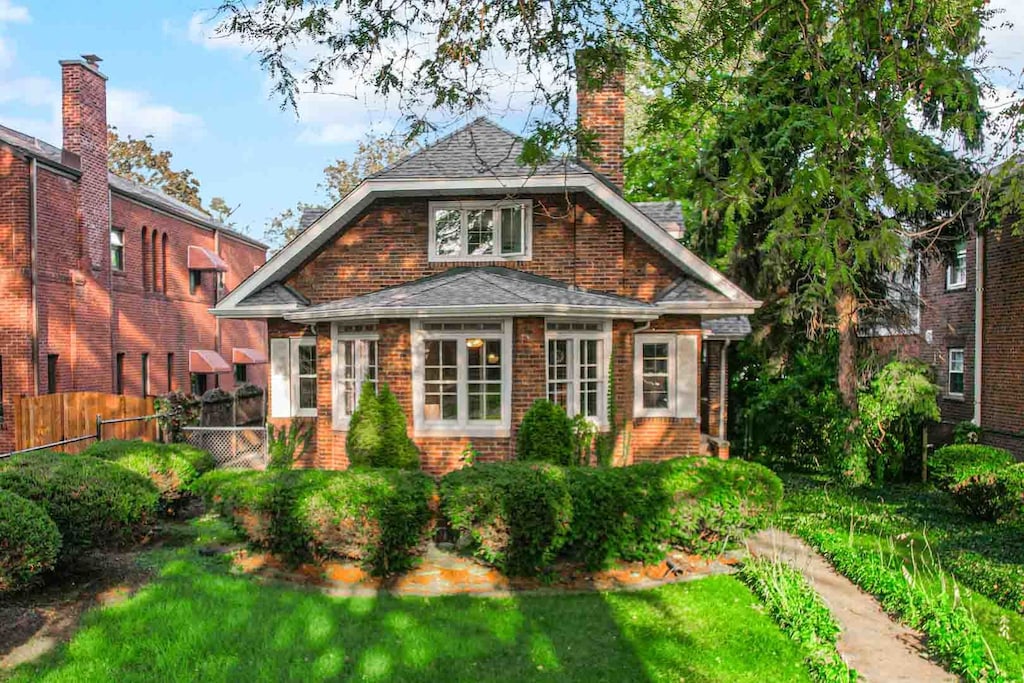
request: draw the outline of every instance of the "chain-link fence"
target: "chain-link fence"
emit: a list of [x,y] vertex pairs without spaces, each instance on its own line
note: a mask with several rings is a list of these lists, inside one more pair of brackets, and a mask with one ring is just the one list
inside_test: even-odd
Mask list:
[[268,461],[268,447],[267,432],[266,427],[242,426],[240,427],[184,427],[181,432],[186,442],[195,447],[210,452],[218,467],[233,468],[265,469]]

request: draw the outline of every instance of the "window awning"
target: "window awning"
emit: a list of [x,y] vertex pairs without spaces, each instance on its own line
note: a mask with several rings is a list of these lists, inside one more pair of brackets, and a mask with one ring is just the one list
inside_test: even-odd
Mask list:
[[189,373],[206,374],[226,373],[232,370],[231,365],[225,361],[215,350],[191,349],[189,352]]
[[216,253],[206,248],[194,245],[189,245],[187,253],[187,266],[189,270],[228,272],[228,267],[225,261]]
[[268,362],[267,358],[264,352],[258,349],[238,347],[234,347],[232,351],[232,362],[235,364],[263,364]]

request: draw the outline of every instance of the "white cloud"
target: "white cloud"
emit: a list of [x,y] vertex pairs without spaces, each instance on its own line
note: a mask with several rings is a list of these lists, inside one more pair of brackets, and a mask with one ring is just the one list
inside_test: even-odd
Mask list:
[[0,0],[0,23],[26,23],[31,20],[28,8],[24,6],[15,5],[11,0]]
[[[192,15],[184,32],[184,36],[192,43],[203,46],[212,50],[234,50],[250,52],[251,48],[234,34],[222,34],[217,31],[219,21],[215,13],[207,11],[197,11]],[[176,32],[173,28],[165,27],[165,30],[172,33]]]
[[151,135],[161,141],[177,137],[195,138],[203,133],[203,123],[200,117],[192,114],[181,112],[168,105],[153,103],[146,92],[116,88],[108,88],[107,99],[107,115],[109,124],[117,127],[121,135],[130,134],[136,137]]

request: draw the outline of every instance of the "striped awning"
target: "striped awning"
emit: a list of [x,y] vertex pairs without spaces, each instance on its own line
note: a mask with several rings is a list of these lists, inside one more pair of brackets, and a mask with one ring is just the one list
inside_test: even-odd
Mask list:
[[266,355],[263,351],[252,348],[234,347],[232,351],[232,362],[235,364],[263,364],[268,362]]
[[228,267],[225,261],[216,253],[206,248],[194,245],[189,245],[187,253],[187,266],[189,270],[228,272]]
[[232,368],[230,364],[214,350],[196,349],[189,350],[189,372],[197,374],[211,374],[231,372]]

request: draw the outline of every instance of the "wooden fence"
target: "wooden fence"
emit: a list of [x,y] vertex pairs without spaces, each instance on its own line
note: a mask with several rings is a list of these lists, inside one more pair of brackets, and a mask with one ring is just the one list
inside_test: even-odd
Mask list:
[[[96,434],[98,415],[104,420],[115,420],[155,415],[154,399],[96,392],[74,392],[33,397],[15,397],[14,403],[15,413],[14,426],[16,450],[32,448],[75,438]],[[101,425],[102,439],[156,439],[157,427],[155,419]],[[75,454],[88,447],[92,440],[63,445],[59,450]]]

